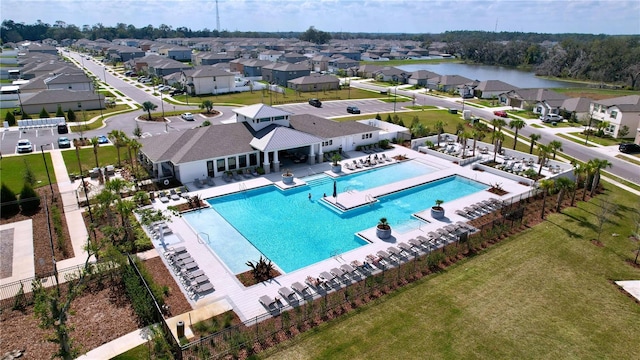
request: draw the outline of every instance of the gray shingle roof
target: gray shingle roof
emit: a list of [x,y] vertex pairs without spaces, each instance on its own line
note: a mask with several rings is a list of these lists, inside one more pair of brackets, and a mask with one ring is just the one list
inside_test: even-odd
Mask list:
[[317,137],[294,129],[282,126],[272,125],[257,133],[255,138],[251,142],[251,146],[262,151],[276,151],[284,149],[295,148],[323,142],[323,139]]
[[339,122],[309,114],[300,114],[290,117],[290,123],[292,128],[324,139],[334,138],[346,135],[361,134],[380,130],[374,127],[353,121]]
[[96,94],[90,91],[75,91],[64,89],[47,89],[49,90],[44,90],[36,94],[30,98],[21,102],[25,105],[35,105],[42,104],[59,103],[75,101],[83,101],[98,100],[98,96],[104,102],[104,95],[100,94]]
[[270,118],[280,116],[287,116],[292,114],[292,113],[260,103],[256,104],[234,109],[232,110],[237,114],[243,115],[249,118],[253,119],[257,119]]

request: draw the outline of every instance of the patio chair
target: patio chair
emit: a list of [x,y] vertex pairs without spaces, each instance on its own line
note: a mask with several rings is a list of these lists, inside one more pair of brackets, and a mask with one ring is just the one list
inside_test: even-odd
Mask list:
[[176,189],[170,189],[169,193],[171,200],[180,200],[180,198],[179,194],[174,190]]
[[214,181],[213,177],[209,177],[211,176],[207,177],[207,184],[210,186],[214,186],[216,185]]
[[391,255],[385,251],[383,250],[381,250],[377,252],[377,255],[381,258],[386,261],[391,261]]
[[329,272],[337,278],[344,278],[342,277],[346,274],[345,273],[342,269],[338,268],[332,268]]
[[281,287],[278,291],[279,294],[290,303],[292,302],[296,302],[298,300],[295,292],[290,289],[286,287]]
[[259,302],[269,310],[272,310],[272,306],[275,307],[277,307],[277,299],[271,297],[267,295],[264,295],[259,298]]
[[162,203],[168,203],[170,201],[168,196],[167,195],[165,191],[161,191],[158,195],[159,199]]
[[196,178],[193,182],[196,187],[198,188],[202,188],[203,186],[202,181],[201,183],[200,179]]
[[387,248],[388,253],[393,257],[399,262],[400,261],[402,256],[401,251],[397,248],[393,246],[391,246]]
[[415,247],[404,242],[400,242],[399,241],[398,246],[400,249],[400,250],[405,252],[408,254],[413,254],[417,253],[417,248],[413,248]]
[[310,276],[307,276],[305,280],[305,283],[309,285],[316,289],[320,288],[321,282],[319,278],[315,278]]
[[304,285],[299,282],[294,282],[291,286],[291,288],[295,291],[297,291],[304,299],[305,295],[306,294],[307,294],[311,297],[312,295],[309,289],[309,287]]
[[334,281],[336,278],[334,275],[326,271],[324,271],[319,274],[320,281],[321,279],[322,281],[321,285],[323,285],[326,287],[331,285],[327,285]]
[[354,276],[352,275],[356,274],[356,269],[351,266],[352,265],[346,264],[342,264],[340,267],[341,270],[345,272],[344,273],[349,275],[350,276]]

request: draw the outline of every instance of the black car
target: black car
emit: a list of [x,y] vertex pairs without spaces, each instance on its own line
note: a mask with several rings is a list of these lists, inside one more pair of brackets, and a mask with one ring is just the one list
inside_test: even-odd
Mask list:
[[623,153],[629,153],[627,154],[636,153],[640,153],[640,146],[639,144],[631,143],[623,143],[619,145],[619,151]]
[[316,107],[320,108],[322,105],[321,101],[315,98],[313,98],[309,100],[309,104],[315,107]]
[[184,92],[185,91],[181,90],[175,89],[177,90],[171,90],[169,93],[171,96],[183,94]]
[[348,113],[355,114],[359,114],[361,113],[359,108],[354,106],[348,106],[346,110],[347,110]]

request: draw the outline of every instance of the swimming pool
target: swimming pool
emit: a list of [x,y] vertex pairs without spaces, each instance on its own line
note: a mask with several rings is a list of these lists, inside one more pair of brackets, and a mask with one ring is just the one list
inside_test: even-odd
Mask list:
[[[285,272],[293,271],[367,244],[357,233],[374,226],[381,217],[386,217],[396,231],[407,222],[416,221],[412,214],[429,208],[438,199],[448,201],[486,189],[487,186],[462,177],[452,176],[381,197],[377,203],[342,213],[337,212],[322,203],[321,196],[328,183],[318,177],[306,186],[285,191],[280,190],[274,186],[269,186],[210,199],[208,201],[212,208],[184,214],[185,218],[197,232],[207,233],[209,245],[233,273],[241,273],[249,269],[245,264],[248,260],[255,261],[261,255],[266,256]],[[341,184],[353,184],[353,180],[349,176],[335,180]],[[369,187],[371,182],[362,174],[357,178]],[[380,177],[379,169],[368,174],[369,178]],[[314,194],[310,200],[307,193]],[[332,187],[334,179],[329,179]]]

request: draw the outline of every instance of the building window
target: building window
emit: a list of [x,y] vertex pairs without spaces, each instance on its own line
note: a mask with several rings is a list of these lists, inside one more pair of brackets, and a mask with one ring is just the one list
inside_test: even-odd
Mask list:
[[247,167],[247,162],[246,155],[242,155],[240,156],[239,157],[239,168],[243,168]]
[[257,159],[257,155],[256,153],[253,153],[249,154],[249,166],[254,166],[258,165]]
[[225,171],[225,160],[223,159],[219,159],[215,162],[217,162],[217,170],[220,174],[221,173]]
[[611,110],[610,117],[611,118],[616,118],[618,113],[617,111],[613,110],[612,112]]
[[228,169],[231,170],[233,170],[237,168],[236,163],[236,158],[234,157],[231,157],[227,158],[228,165]]
[[211,160],[209,161],[207,161],[207,173],[209,177],[213,177],[214,175],[214,168],[213,161]]

